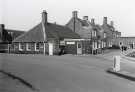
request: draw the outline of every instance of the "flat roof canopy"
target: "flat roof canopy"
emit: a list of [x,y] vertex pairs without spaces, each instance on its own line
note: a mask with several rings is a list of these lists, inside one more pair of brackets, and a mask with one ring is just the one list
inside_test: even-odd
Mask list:
[[90,41],[92,39],[64,39],[64,41]]

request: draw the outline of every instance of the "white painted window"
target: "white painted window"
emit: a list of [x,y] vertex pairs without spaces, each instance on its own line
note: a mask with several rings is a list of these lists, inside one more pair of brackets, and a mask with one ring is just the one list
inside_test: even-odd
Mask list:
[[96,37],[97,35],[97,33],[94,29],[92,32],[92,37]]
[[92,42],[92,43],[92,47],[94,50],[95,46],[94,42]]
[[101,41],[101,48],[104,48],[104,43],[105,42]]
[[112,42],[110,41],[109,43],[109,47],[112,47]]
[[93,43],[92,47],[93,45],[93,49],[97,49],[97,42],[91,42]]
[[97,49],[97,42],[95,42],[95,49]]
[[101,44],[99,42],[98,44],[98,48],[101,48]]
[[106,42],[103,42],[103,47],[106,47]]
[[24,44],[23,43],[19,43],[19,49],[21,52],[24,48]]
[[104,38],[106,38],[106,33],[103,34]]
[[39,43],[35,43],[35,51],[39,51],[40,45],[39,47]]
[[18,46],[19,46],[19,50],[23,50],[21,48],[21,43],[19,43]]
[[31,50],[31,44],[30,43],[26,43],[26,50],[29,51]]
[[97,35],[97,32],[95,30],[94,32],[94,37],[98,36]]

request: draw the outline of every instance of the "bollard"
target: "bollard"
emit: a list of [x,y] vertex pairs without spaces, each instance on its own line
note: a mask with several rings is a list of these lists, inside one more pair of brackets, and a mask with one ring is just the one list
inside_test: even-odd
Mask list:
[[120,71],[120,56],[116,56],[115,55],[114,60],[113,70],[116,72]]

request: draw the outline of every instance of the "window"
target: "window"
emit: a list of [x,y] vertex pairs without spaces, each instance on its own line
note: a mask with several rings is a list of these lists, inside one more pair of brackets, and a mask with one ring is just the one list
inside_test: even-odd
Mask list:
[[106,38],[106,33],[103,34],[104,38]]
[[92,47],[93,45],[93,49],[97,49],[97,42],[93,41],[95,42],[91,42],[93,43]]
[[26,50],[29,50],[27,51],[31,50],[31,44],[30,43],[26,43]]
[[101,44],[99,42],[98,44],[98,48],[101,48]]
[[94,31],[94,37],[98,36],[97,35],[96,31]]
[[35,51],[38,51],[39,49],[40,48],[39,43],[35,43]]
[[78,48],[81,48],[81,44],[78,44]]
[[123,44],[122,42],[119,42],[119,43],[120,48]]
[[19,49],[21,52],[24,48],[24,43],[19,43]]
[[109,47],[112,47],[112,42],[109,42]]
[[113,38],[116,38],[118,36],[115,34],[113,34]]
[[97,42],[95,42],[95,49],[97,49]]
[[106,42],[103,42],[103,47],[106,47]]
[[97,36],[97,32],[95,31],[96,30],[92,31],[92,37],[96,37]]
[[104,43],[105,42],[101,41],[101,48],[104,48]]

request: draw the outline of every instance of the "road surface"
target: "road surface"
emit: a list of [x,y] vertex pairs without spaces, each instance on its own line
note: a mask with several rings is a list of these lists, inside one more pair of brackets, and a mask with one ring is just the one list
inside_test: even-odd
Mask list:
[[[109,74],[105,71],[109,68],[112,67],[113,64],[111,60],[105,58],[93,56],[75,56],[71,55],[57,56],[52,56],[34,55],[36,56],[30,55],[7,55],[5,54],[0,56],[0,59],[2,63],[2,66],[4,70],[9,72],[24,79],[28,82],[32,84],[39,92],[134,92],[135,90],[135,82],[130,81],[111,74]],[[28,90],[28,92],[31,91],[33,90]]]

